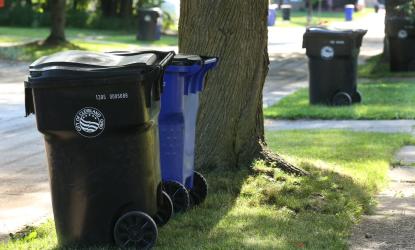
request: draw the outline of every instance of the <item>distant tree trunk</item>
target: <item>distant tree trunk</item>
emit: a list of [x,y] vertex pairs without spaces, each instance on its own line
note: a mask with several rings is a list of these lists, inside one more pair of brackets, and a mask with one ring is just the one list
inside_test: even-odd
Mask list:
[[104,17],[113,17],[117,15],[118,3],[119,0],[101,0],[100,3],[101,11]]
[[387,28],[386,23],[387,25],[387,20],[392,13],[393,11],[393,9],[390,9],[391,4],[390,6],[390,4],[386,6],[385,21],[384,20],[385,26],[385,35],[383,43],[382,61],[385,62],[389,62],[389,45],[387,37]]
[[51,31],[49,37],[45,40],[45,44],[52,45],[54,45],[66,42],[65,33],[65,12],[66,0],[53,0],[49,1],[50,6],[51,22]]
[[125,18],[126,19],[130,18],[132,14],[132,0],[121,0],[120,13],[121,17]]
[[307,26],[310,26],[312,21],[313,9],[313,0],[308,0],[307,16]]
[[268,42],[267,29],[268,0],[182,0],[181,5],[179,29],[179,49],[180,53],[218,56],[220,61],[217,69],[211,72],[206,82],[206,87],[201,97],[197,128],[196,167],[201,168],[229,168],[248,167],[256,159],[263,159],[268,162],[272,162],[285,171],[301,175],[307,173],[286,162],[278,156],[267,150],[264,138],[264,123],[262,105],[262,93],[269,62],[267,47]]

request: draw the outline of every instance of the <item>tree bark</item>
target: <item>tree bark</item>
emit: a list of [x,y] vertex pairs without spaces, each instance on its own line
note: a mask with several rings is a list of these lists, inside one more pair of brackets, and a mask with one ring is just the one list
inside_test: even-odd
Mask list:
[[104,17],[113,17],[117,15],[118,3],[119,0],[101,0],[100,3],[101,10]]
[[66,41],[65,32],[65,12],[66,0],[53,0],[49,1],[50,6],[51,22],[51,31],[49,37],[46,39],[45,44],[52,45],[54,45],[67,42]]
[[205,88],[201,95],[200,106],[197,127],[196,164],[197,168],[230,168],[249,167],[255,159],[263,159],[271,161],[288,172],[302,175],[306,172],[289,164],[267,150],[264,138],[264,131],[262,103],[262,92],[268,69],[269,60],[267,49],[268,38],[267,27],[268,0],[237,0],[233,1],[223,0],[182,0],[179,25],[179,53],[219,56],[219,64],[217,69],[210,73],[206,81]]
[[120,13],[121,17],[127,19],[131,17],[132,13],[132,0],[121,0]]
[[308,0],[307,16],[307,26],[310,26],[312,21],[313,11],[313,2],[312,0]]

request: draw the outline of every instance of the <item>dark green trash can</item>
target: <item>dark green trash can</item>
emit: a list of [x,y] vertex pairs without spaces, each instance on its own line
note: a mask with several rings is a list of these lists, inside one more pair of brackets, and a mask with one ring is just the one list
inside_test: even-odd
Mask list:
[[394,72],[415,71],[415,22],[410,18],[395,17],[386,19],[386,35],[388,40],[389,50],[390,66],[390,70]]
[[30,66],[30,75],[26,83],[26,114],[36,113],[37,128],[44,135],[49,171],[54,215],[59,244],[63,246],[88,246],[114,244],[130,247],[150,247],[155,243],[157,236],[156,220],[160,209],[165,201],[161,186],[157,124],[161,84],[165,65],[173,58],[174,53],[150,52],[126,53],[120,55],[79,51],[67,51],[39,59]]
[[359,103],[361,100],[361,96],[357,89],[357,61],[363,37],[367,31],[365,30],[331,30],[319,27],[312,27],[307,29],[303,39],[303,48],[306,48],[306,53],[309,59],[309,94],[310,104],[343,105],[349,105],[353,103]]

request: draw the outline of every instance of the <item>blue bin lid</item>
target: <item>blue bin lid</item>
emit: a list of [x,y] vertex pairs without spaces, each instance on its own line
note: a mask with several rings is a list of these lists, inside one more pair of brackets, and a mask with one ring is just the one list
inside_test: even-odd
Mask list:
[[196,64],[202,64],[203,62],[201,57],[197,55],[178,54],[176,55],[175,55],[170,65],[179,66],[188,66]]
[[203,85],[205,76],[208,71],[216,65],[218,58],[216,57],[211,57],[195,55],[183,54],[176,54],[170,64],[166,69],[166,73],[173,74],[184,74],[185,79],[184,94],[187,95],[190,93],[195,93],[199,92],[203,90]]

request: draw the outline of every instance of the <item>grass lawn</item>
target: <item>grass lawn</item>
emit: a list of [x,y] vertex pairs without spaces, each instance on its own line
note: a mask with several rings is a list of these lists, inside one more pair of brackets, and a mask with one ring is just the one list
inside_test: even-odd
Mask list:
[[149,42],[147,41],[136,41],[134,32],[116,31],[94,30],[77,29],[69,28],[65,30],[67,37],[71,44],[65,46],[55,47],[40,46],[31,42],[44,39],[49,35],[49,28],[35,28],[0,27],[0,43],[6,44],[25,43],[30,43],[27,45],[20,45],[9,47],[0,47],[0,57],[8,59],[28,61],[32,61],[42,56],[64,50],[75,49],[101,51],[105,51],[125,49],[139,49],[141,45],[146,47],[153,46],[161,47],[166,46],[175,46],[179,43],[177,36],[162,36],[161,40]]
[[388,78],[399,77],[415,77],[415,72],[391,72],[390,70],[389,63],[387,62],[383,62],[381,59],[381,55],[377,55],[368,59],[365,63],[366,64],[359,65],[358,73],[359,77],[364,78],[385,78],[390,77]]
[[[252,168],[232,171],[214,170],[206,174],[210,187],[210,193],[207,200],[199,207],[176,217],[160,230],[157,249],[317,249],[346,249],[348,237],[352,226],[357,223],[361,215],[372,210],[374,193],[387,184],[387,172],[395,151],[404,145],[412,143],[409,134],[360,133],[356,131],[288,131],[267,133],[267,140],[271,148],[277,151],[292,162],[308,170],[312,175],[305,177],[293,177],[282,173],[275,168],[265,167],[263,163],[257,162]],[[1,250],[32,249],[56,249],[56,236],[54,232],[53,222],[49,221],[38,228],[28,229],[25,235],[16,235],[16,239],[0,246]]]
[[[303,27],[307,26],[307,11],[291,11],[291,18],[290,22],[282,21],[282,11],[277,10],[277,14],[276,27]],[[332,12],[324,11],[319,14],[316,10],[313,14],[312,25],[328,24],[336,22],[341,22],[345,21],[344,11],[336,11]],[[355,12],[354,16],[354,20],[362,18],[373,12],[372,8],[367,8],[359,12]]]
[[308,97],[308,89],[302,89],[283,99],[278,103],[264,110],[264,117],[276,119],[369,119],[373,120],[380,119],[415,119],[415,82],[395,82],[391,83],[379,82],[373,82],[375,83],[359,84],[358,88],[362,95],[363,99],[361,104],[355,104],[351,106],[343,107],[337,107],[321,105],[310,105]]

